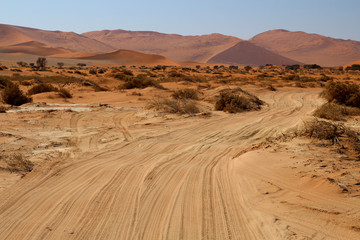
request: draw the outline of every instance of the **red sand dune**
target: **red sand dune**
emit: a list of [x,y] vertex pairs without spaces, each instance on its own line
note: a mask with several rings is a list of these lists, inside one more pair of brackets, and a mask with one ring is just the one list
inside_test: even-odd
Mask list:
[[71,51],[61,48],[53,48],[42,43],[34,41],[31,41],[23,43],[7,46],[0,47],[0,53],[11,53],[9,54],[16,53],[27,54],[43,56],[48,56],[56,54],[63,54],[70,53]]
[[108,53],[90,56],[84,57],[79,57],[79,59],[94,60],[104,60],[109,62],[107,63],[116,64],[134,64],[139,65],[143,64],[147,65],[151,64],[152,65],[176,65],[175,63],[168,59],[160,55],[146,54],[134,51],[126,50],[118,50]]
[[247,41],[243,41],[230,48],[218,54],[209,60],[208,63],[234,64],[235,65],[251,65],[253,66],[269,64],[278,65],[285,65],[300,64],[300,62],[295,61],[291,59],[281,56],[266,49],[255,45]]
[[235,37],[218,34],[214,34],[197,36],[185,36],[174,34],[165,34],[156,32],[144,31],[105,30],[103,31],[95,31],[82,34],[84,36],[100,41],[117,49],[127,49],[152,54],[158,54],[166,57],[176,62],[205,62],[215,55],[233,46],[241,40],[241,39]]
[[51,31],[47,31],[38,29],[16,26],[0,24],[0,46],[6,46],[33,41],[40,42],[52,47],[59,48],[59,47],[71,50],[72,51],[82,51],[99,53],[100,52],[106,52],[111,51],[115,49],[105,44],[100,42],[72,32]]
[[248,41],[263,47],[264,47],[281,55],[301,62],[311,64],[315,63],[324,66],[341,66],[353,61],[360,60],[360,42],[349,40],[336,39],[316,34],[309,34],[301,31],[293,32],[285,30],[271,30],[257,35]]

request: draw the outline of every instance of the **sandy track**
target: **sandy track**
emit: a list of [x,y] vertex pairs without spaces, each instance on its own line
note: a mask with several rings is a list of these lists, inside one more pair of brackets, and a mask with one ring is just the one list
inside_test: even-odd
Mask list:
[[[4,191],[0,197],[0,239],[289,239],[297,236],[289,233],[289,227],[277,223],[275,217],[283,216],[288,224],[301,222],[303,215],[291,217],[283,208],[278,211],[272,209],[282,199],[281,195],[276,198],[280,200],[265,202],[261,208],[254,205],[254,199],[264,185],[263,181],[271,182],[281,178],[281,173],[269,170],[261,176],[249,159],[242,160],[244,151],[252,145],[263,142],[267,137],[278,136],[298,126],[321,101],[318,97],[319,90],[289,90],[278,92],[267,92],[261,96],[269,105],[259,112],[231,115],[220,113],[208,119],[198,118],[177,118],[165,121],[155,121],[135,109],[124,109],[120,111],[110,111],[100,110],[82,113],[64,113],[61,117],[60,129],[71,129],[74,148],[72,152],[61,156],[62,163],[46,171],[33,171],[10,189]],[[300,230],[305,234],[309,234],[320,240],[321,236],[313,233],[321,230],[323,222],[317,221],[317,228],[305,223]],[[345,203],[342,207],[350,210],[354,205]],[[295,192],[296,187],[287,187],[289,192]],[[261,161],[261,168],[266,168],[266,161]],[[282,179],[279,185],[286,185],[286,180]],[[329,234],[328,238],[340,236]],[[352,233],[345,236],[356,236]],[[314,198],[318,197],[307,193]]]

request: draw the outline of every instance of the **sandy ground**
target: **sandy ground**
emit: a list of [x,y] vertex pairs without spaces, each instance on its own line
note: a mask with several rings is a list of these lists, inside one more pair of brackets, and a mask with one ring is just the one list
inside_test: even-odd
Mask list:
[[324,172],[308,159],[327,158],[326,151],[322,155],[304,139],[282,140],[286,134],[300,127],[302,123],[323,100],[318,97],[320,89],[284,89],[275,92],[261,91],[257,95],[268,104],[260,112],[250,112],[233,115],[215,111],[211,117],[198,116],[192,117],[159,114],[136,104],[112,104],[105,106],[88,105],[44,106],[49,110],[13,112],[1,114],[0,140],[2,145],[7,144],[9,150],[24,152],[35,164],[35,169],[24,177],[0,171],[0,239],[323,239],[360,239],[360,207],[359,195],[344,194],[339,186],[328,181]]

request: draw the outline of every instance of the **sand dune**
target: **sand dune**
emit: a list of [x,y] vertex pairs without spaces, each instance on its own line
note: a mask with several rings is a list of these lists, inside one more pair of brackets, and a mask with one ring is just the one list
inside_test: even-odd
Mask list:
[[64,54],[71,53],[71,51],[61,48],[55,48],[51,47],[39,42],[33,41],[29,41],[31,42],[20,43],[15,45],[7,46],[0,47],[0,53],[8,53],[27,54],[43,56],[48,56],[58,54]]
[[281,55],[304,63],[311,64],[315,63],[324,66],[342,66],[350,62],[360,59],[360,42],[349,40],[336,39],[316,34],[310,34],[300,31],[294,32],[283,30],[271,30],[257,35],[249,40],[249,41]]
[[238,43],[234,46],[222,52],[211,58],[208,62],[209,63],[233,64],[236,65],[248,65],[255,66],[268,64],[279,65],[285,65],[300,64],[300,62],[295,61],[291,59],[281,56],[261,47],[259,47],[247,41],[243,41]]
[[72,32],[50,31],[24,27],[0,24],[0,46],[5,46],[28,42],[33,41],[40,42],[54,48],[63,48],[68,49],[72,51],[78,51],[93,52],[97,53],[106,52],[114,50],[115,49],[105,44],[100,42]]
[[354,61],[344,65],[343,67],[345,68],[349,66],[351,66],[355,64],[360,64],[360,60],[356,61]]
[[176,65],[175,63],[168,59],[160,55],[146,54],[134,51],[126,50],[118,50],[108,53],[90,56],[85,57],[83,56],[78,58],[80,59],[93,60],[103,60],[107,62],[109,64],[130,64],[143,65],[141,64],[148,65]]
[[105,30],[103,31],[97,31],[85,33],[81,35],[100,41],[117,49],[127,49],[152,54],[158,54],[166,57],[175,62],[205,62],[218,53],[238,43],[241,39],[235,37],[218,34],[214,34],[197,36],[185,36],[174,34],[165,34],[156,32],[144,31]]

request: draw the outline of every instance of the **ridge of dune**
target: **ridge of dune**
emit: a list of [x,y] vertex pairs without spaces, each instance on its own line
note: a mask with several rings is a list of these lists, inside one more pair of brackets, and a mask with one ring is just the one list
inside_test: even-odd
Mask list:
[[44,56],[49,56],[57,54],[64,54],[69,53],[72,51],[62,48],[57,48],[51,47],[43,43],[42,43],[35,41],[28,41],[30,42],[19,43],[14,45],[8,46],[4,46],[0,47],[0,53],[17,54],[26,54]]
[[144,64],[159,65],[157,64],[164,65],[176,65],[174,62],[161,55],[148,54],[134,51],[128,50],[119,49],[108,53],[101,54],[89,56],[85,56],[79,57],[80,59],[93,60],[102,60],[109,61],[109,63],[116,64]]
[[315,63],[324,66],[342,66],[350,62],[360,59],[360,41],[337,39],[316,34],[311,34],[301,31],[289,31],[281,29],[263,32],[248,40],[257,45],[284,56],[304,63],[311,64]]
[[301,64],[300,62],[287,58],[251,43],[247,41],[243,41],[238,43],[234,46],[216,55],[207,61],[210,63],[226,64],[243,65],[248,65],[255,66],[268,64],[279,65],[284,65]]
[[40,42],[52,47],[57,48],[61,47],[73,51],[82,51],[93,52],[97,53],[106,52],[114,50],[115,49],[103,43],[93,39],[88,38],[82,35],[77,34],[73,32],[49,31],[32,28],[17,26],[2,24],[0,24],[0,46],[6,46],[33,41]]
[[351,66],[355,64],[360,64],[360,60],[356,60],[358,61],[354,61],[344,65],[343,67],[345,68]]
[[168,34],[149,31],[129,31],[118,29],[120,30],[111,30],[95,31],[84,33],[82,35],[105,43],[117,49],[125,49],[152,54],[158,54],[177,62],[205,62],[218,53],[234,45],[242,40],[236,37],[219,34],[213,34],[194,36],[184,36],[177,34]]

